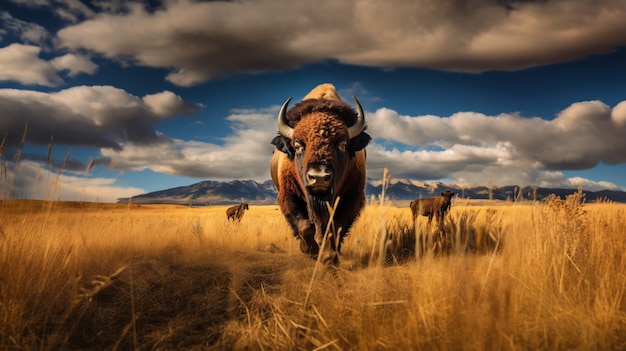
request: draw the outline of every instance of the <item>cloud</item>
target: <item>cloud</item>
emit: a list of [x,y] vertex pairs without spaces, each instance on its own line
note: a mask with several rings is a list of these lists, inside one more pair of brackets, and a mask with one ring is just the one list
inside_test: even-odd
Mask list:
[[125,144],[145,144],[149,145],[170,139],[154,130],[154,124],[166,118],[198,111],[203,105],[186,103],[179,96],[167,91],[139,98],[113,86],[78,86],[52,93],[46,93],[26,90],[0,89],[0,109],[3,113],[3,117],[0,121],[0,130],[7,133],[7,146],[16,146],[27,123],[28,127],[28,142],[40,145],[48,145],[52,135],[56,144],[110,148],[119,150]]
[[94,11],[80,1],[78,0],[56,0],[53,5],[54,13],[59,17],[66,20],[70,21],[75,22],[83,18],[90,18],[95,15]]
[[58,86],[64,84],[63,79],[57,73],[68,70],[70,77],[83,73],[92,74],[96,71],[97,67],[89,58],[79,55],[69,54],[55,58],[50,61],[45,61],[38,57],[41,50],[38,46],[18,44],[14,43],[0,49],[0,81],[14,81],[26,85],[38,85],[52,87]]
[[505,2],[485,0],[467,2],[422,0],[418,1],[335,1],[299,2],[276,0],[221,2],[181,1],[166,1],[161,7],[148,10],[138,5],[126,7],[125,11],[101,13],[82,22],[64,28],[56,34],[62,46],[73,49],[86,49],[123,62],[172,70],[165,79],[180,86],[192,86],[220,76],[244,72],[251,73],[293,69],[305,64],[333,58],[347,64],[383,67],[422,67],[452,71],[479,72],[491,70],[517,70],[529,67],[567,61],[609,51],[626,43],[626,38],[621,34],[626,32],[626,4],[621,0],[579,0]]
[[626,101],[622,101],[612,109],[612,119],[615,123],[621,127],[626,125]]
[[[66,21],[75,22],[81,19],[93,17],[96,13],[80,0],[10,0],[13,2],[20,5],[35,8],[50,8],[53,14]],[[98,1],[94,2],[98,4]]]
[[155,172],[171,175],[205,179],[254,179],[258,181],[264,181],[269,179],[269,165],[273,149],[270,141],[276,134],[276,117],[279,107],[275,106],[269,109],[251,110],[233,110],[226,120],[231,123],[232,133],[221,140],[223,144],[208,143],[196,141],[185,141],[177,139],[163,139],[158,143],[150,145],[123,145],[121,149],[105,148],[101,149],[101,153],[104,158],[111,160],[110,167],[121,172],[138,171],[149,169]]
[[86,175],[82,176],[51,172],[40,163],[31,161],[23,161],[17,164],[8,161],[7,172],[0,177],[0,193],[2,198],[20,198],[50,200],[79,201],[116,202],[118,198],[128,197],[144,193],[145,189],[133,187],[125,187],[115,184],[116,180],[112,178],[94,178]]
[[38,7],[51,5],[51,0],[9,0],[17,4],[19,4],[32,7]]
[[198,104],[192,105],[183,101],[181,97],[169,91],[165,91],[158,93],[144,96],[142,99],[146,106],[154,113],[159,116],[164,117],[181,114],[191,114],[197,111],[197,110],[204,105]]
[[[571,186],[570,182],[560,172],[558,179],[550,176],[559,171],[591,169],[599,163],[614,164],[626,162],[626,156],[623,152],[626,148],[624,116],[625,102],[621,102],[613,108],[599,101],[587,101],[573,104],[559,113],[555,119],[549,121],[538,118],[526,118],[513,114],[491,116],[470,112],[459,112],[449,117],[427,116],[403,116],[392,110],[383,108],[368,115],[368,131],[374,138],[374,143],[368,149],[368,166],[371,172],[382,174],[382,169],[387,167],[399,178],[438,179],[450,177],[462,182],[481,183],[488,181],[500,184],[547,184]],[[589,186],[608,185],[586,181]]]
[[1,28],[8,33],[10,33],[20,38],[24,42],[32,44],[43,45],[50,39],[50,35],[46,29],[39,24],[23,21],[15,18],[9,13],[5,11],[0,11],[0,18]]
[[64,82],[57,74],[57,69],[48,62],[39,58],[38,56],[41,49],[37,46],[17,44],[12,44],[8,46],[0,49],[0,81],[15,81],[25,85],[57,86]]
[[[620,153],[626,146],[620,136],[626,132],[613,117],[615,109],[624,107],[622,102],[613,109],[598,101],[575,103],[563,111],[552,121],[509,115],[488,116],[478,113],[462,112],[449,117],[425,116],[400,116],[395,111],[383,108],[371,113],[366,111],[368,131],[375,139],[367,148],[368,177],[382,178],[383,169],[388,167],[393,177],[426,180],[448,180],[454,183],[507,185],[516,184],[574,188],[581,184],[588,190],[617,189],[615,184],[563,176],[562,170],[591,168],[598,162],[626,162],[626,156]],[[109,148],[101,149],[102,156],[111,162],[111,168],[124,172],[150,170],[171,175],[205,179],[254,179],[260,182],[269,179],[269,164],[273,149],[269,142],[276,134],[275,120],[278,106],[265,109],[235,109],[226,119],[230,124],[232,132],[221,140],[222,144],[166,139],[151,145],[125,145],[117,150]],[[594,129],[589,126],[598,120],[605,120],[605,124]]]
[[[581,179],[567,179],[561,171],[590,169],[600,162],[614,164],[626,162],[626,141],[623,137],[626,133],[626,100],[612,108],[599,101],[585,101],[572,104],[562,111],[552,120],[544,120],[538,117],[528,118],[515,114],[486,115],[473,112],[459,112],[449,116],[406,116],[388,108],[381,108],[373,112],[366,111],[368,131],[374,139],[368,148],[368,175],[374,178],[381,177],[383,168],[388,168],[394,177],[427,180],[445,179],[462,184],[483,184],[487,182],[497,185],[518,184],[571,187],[583,183],[586,189],[618,188],[613,184]],[[276,134],[276,116],[279,106],[260,109],[233,109],[225,119],[232,131],[215,143],[176,139],[155,131],[154,124],[165,119],[195,112],[203,105],[186,103],[180,96],[168,91],[137,97],[112,86],[80,86],[52,93],[7,89],[0,89],[0,109],[7,118],[0,119],[0,131],[9,132],[5,149],[17,146],[25,124],[29,124],[27,142],[46,146],[54,136],[54,144],[89,146],[99,148],[100,154],[91,165],[103,165],[123,173],[149,169],[158,173],[202,179],[254,179],[260,181],[269,179],[269,162],[274,148],[269,142]],[[89,168],[83,162],[74,162],[63,167],[68,171]],[[36,161],[40,164],[48,163],[42,158],[24,153],[21,160]],[[58,169],[58,159],[53,167]]]
[[72,77],[76,76],[81,73],[91,74],[95,73],[98,66],[86,57],[73,54],[68,54],[55,58],[50,61],[51,65],[58,71],[63,71],[65,70],[69,71],[69,76]]
[[[55,57],[48,61],[39,57],[42,51],[47,52],[51,51],[50,43],[51,37],[47,30],[39,24],[23,21],[15,18],[6,11],[0,11],[0,34],[11,34],[20,39],[22,43],[13,43],[0,49],[0,81],[12,81],[27,85],[37,85],[55,87],[64,84],[64,80],[58,74],[67,71],[68,77],[74,77],[82,73],[94,74],[98,66],[90,60],[87,56],[69,53],[62,56]],[[32,2],[19,2],[23,5],[40,7],[51,4]]]

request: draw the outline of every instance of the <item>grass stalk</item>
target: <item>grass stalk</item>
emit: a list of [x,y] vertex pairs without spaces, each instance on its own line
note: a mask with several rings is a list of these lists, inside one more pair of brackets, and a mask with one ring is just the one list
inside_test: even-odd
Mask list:
[[[340,200],[340,197],[337,197],[332,207],[327,202],[327,206],[329,213],[329,221],[325,230],[322,242],[319,249],[319,252],[307,290],[303,304],[303,308],[305,311],[308,307],[310,295],[313,288],[313,285],[317,275],[317,273],[322,265],[321,261],[326,243],[328,237],[334,225],[333,220],[335,212]],[[339,233],[337,233],[333,236],[339,237]],[[338,229],[341,230],[342,228]]]

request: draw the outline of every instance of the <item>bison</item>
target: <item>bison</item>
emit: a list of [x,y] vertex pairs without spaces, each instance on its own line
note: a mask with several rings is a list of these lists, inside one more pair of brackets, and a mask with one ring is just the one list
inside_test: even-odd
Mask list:
[[[324,264],[338,264],[338,255],[344,238],[365,205],[366,157],[365,148],[372,138],[365,132],[365,116],[359,101],[353,96],[356,107],[356,111],[340,98],[332,84],[321,84],[308,93],[303,99],[288,110],[288,105],[292,98],[287,99],[281,107],[277,120],[279,134],[271,141],[275,148],[270,167],[271,177],[278,191],[277,203],[293,231],[294,236],[300,240],[300,250],[314,258],[319,257]],[[321,255],[320,249],[331,218],[327,204],[334,205],[336,198],[340,198],[332,219],[335,231],[330,231]]]
[[232,206],[228,208],[227,208],[226,212],[228,220],[239,221],[240,221],[245,211],[249,209],[248,204],[246,203],[240,203],[242,204]]
[[451,204],[451,200],[455,193],[447,190],[438,196],[433,198],[427,198],[417,199],[411,202],[410,205],[414,221],[418,215],[428,216],[428,223],[431,223],[433,216],[437,219],[439,225],[443,224],[445,214],[449,211]]

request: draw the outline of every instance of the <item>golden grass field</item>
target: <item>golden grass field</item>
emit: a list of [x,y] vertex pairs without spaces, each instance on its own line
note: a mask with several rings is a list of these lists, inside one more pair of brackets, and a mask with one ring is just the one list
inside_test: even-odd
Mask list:
[[226,221],[225,206],[198,208],[168,205],[132,205],[6,200],[0,201],[0,349],[5,350],[625,350],[626,346],[626,204],[581,204],[579,193],[564,200],[553,198],[541,203],[469,206],[455,202],[445,224],[450,245],[428,239],[433,231],[422,216],[414,226],[408,207],[368,205],[346,239],[338,268],[320,266],[302,254],[277,206],[251,206],[239,224]]

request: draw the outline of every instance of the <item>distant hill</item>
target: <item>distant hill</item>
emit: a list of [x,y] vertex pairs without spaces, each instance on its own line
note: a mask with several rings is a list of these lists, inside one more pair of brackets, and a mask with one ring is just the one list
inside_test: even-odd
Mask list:
[[[252,180],[234,180],[229,182],[203,181],[195,184],[157,191],[134,196],[130,200],[136,204],[176,204],[200,206],[234,204],[242,201],[259,205],[276,203],[277,190],[271,180],[260,183]],[[392,179],[391,183],[386,190],[386,198],[395,201],[404,201],[435,196],[444,190],[450,190],[465,198],[476,199],[489,199],[489,190],[488,186],[462,187],[457,185],[438,182],[425,182],[403,179]],[[492,200],[498,200],[533,199],[533,187],[529,186],[522,187],[520,192],[518,186],[511,186],[492,187]],[[626,203],[626,191],[605,190],[592,192],[583,190],[587,202],[595,202],[598,198],[611,201]],[[536,188],[536,199],[540,200],[551,194],[556,194],[562,198],[577,191],[577,189],[547,188]],[[368,179],[366,187],[366,195],[369,200],[373,196],[377,197],[381,194],[382,186],[382,180]],[[120,198],[117,203],[129,203],[129,198]]]
[[[402,179],[396,180],[392,179],[386,191],[386,197],[392,200],[411,200],[419,198],[433,197],[446,190],[454,191],[460,197],[472,199],[489,199],[489,187],[483,186],[462,187],[458,185],[438,182],[424,182]],[[508,201],[519,200],[541,200],[551,194],[554,194],[563,198],[578,191],[578,189],[568,188],[545,188],[529,186],[522,186],[520,191],[520,186],[510,185],[506,186],[492,187],[491,192],[491,200],[498,200]],[[597,199],[626,203],[626,192],[613,190],[589,191],[582,189],[585,196],[586,202],[596,202]],[[380,194],[382,189],[382,181],[377,181],[369,180],[366,189],[366,194]]]
[[[277,192],[271,180],[261,183],[251,180],[234,180],[229,182],[205,181],[186,186],[177,187],[134,196],[130,199],[132,203],[141,204],[178,204],[204,206],[209,205],[218,205],[239,203],[243,201],[255,204],[270,204],[275,203]],[[128,203],[130,198],[120,198],[117,203]]]

